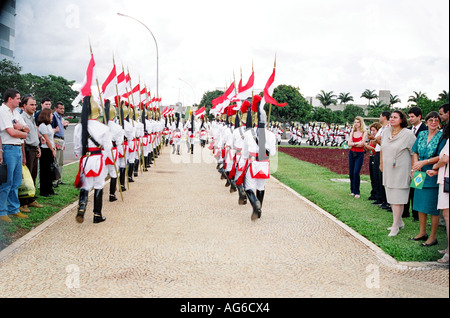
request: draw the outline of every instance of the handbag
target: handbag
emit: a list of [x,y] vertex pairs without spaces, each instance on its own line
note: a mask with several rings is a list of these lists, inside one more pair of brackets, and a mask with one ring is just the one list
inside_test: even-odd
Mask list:
[[18,194],[19,198],[33,198],[35,195],[35,185],[33,179],[29,170],[27,166],[23,164],[22,169],[22,182],[18,189]]
[[50,166],[51,178],[52,181],[59,180],[61,177],[59,170],[59,166],[55,159],[51,164]]
[[0,164],[0,184],[5,183],[7,180],[7,164],[3,163],[4,164]]

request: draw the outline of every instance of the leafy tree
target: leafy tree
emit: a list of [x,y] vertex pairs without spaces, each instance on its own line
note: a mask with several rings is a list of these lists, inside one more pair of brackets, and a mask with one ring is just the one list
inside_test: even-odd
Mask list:
[[73,107],[71,104],[73,99],[79,94],[71,88],[75,81],[69,81],[62,77],[58,76],[51,75],[45,76],[39,76],[33,75],[28,73],[23,75],[25,83],[25,88],[24,93],[31,94],[36,97],[37,101],[37,110],[41,109],[40,108],[40,100],[44,97],[49,97],[52,101],[53,106],[57,102],[62,102],[65,106],[65,111],[68,112],[72,111]]
[[0,101],[2,101],[3,95],[5,91],[9,88],[14,88],[22,92],[23,84],[23,79],[20,73],[22,69],[20,66],[12,61],[6,59],[0,60]]
[[434,101],[430,99],[424,95],[423,95],[417,99],[416,103],[417,107],[421,108],[423,114],[423,118],[425,118],[428,113],[432,111],[438,111],[439,107],[443,104],[443,102],[439,100]]
[[417,105],[419,100],[423,98],[427,98],[426,93],[422,93],[420,90],[419,92],[413,91],[414,95],[409,96],[408,102],[415,103]]
[[351,105],[346,105],[345,109],[343,111],[343,117],[346,122],[353,122],[356,116],[364,116],[364,110],[362,107],[350,104]]
[[375,92],[375,90],[371,90],[367,89],[362,93],[361,98],[365,98],[368,99],[368,105],[370,105],[370,101],[373,99],[379,98],[378,97],[378,96]]
[[[271,110],[271,121],[279,121],[283,123],[286,123],[294,121],[305,122],[309,115],[311,111],[312,107],[302,95],[299,88],[288,85],[278,85],[274,90],[273,95],[274,99],[280,103],[287,103],[287,105],[283,107],[280,107],[272,105]],[[265,104],[265,109],[268,116],[269,113],[269,104]]]
[[443,90],[444,91],[437,96],[439,96],[438,100],[442,102],[447,102],[448,104],[449,100],[449,95],[447,91]]
[[336,95],[333,94],[333,91],[327,92],[326,92],[323,90],[321,90],[321,93],[316,96],[316,97],[326,109],[327,106],[329,106],[332,104],[336,105],[337,103]]
[[314,107],[312,111],[313,113],[312,120],[316,122],[324,122],[328,124],[334,123],[336,117],[334,113],[331,109],[327,108],[318,107]]
[[79,94],[71,88],[75,81],[70,81],[60,76],[51,75],[45,76],[39,76],[28,73],[26,74],[20,74],[22,69],[20,65],[8,60],[4,59],[0,63],[0,86],[1,96],[7,88],[16,88],[20,92],[22,96],[29,94],[33,95],[37,101],[37,109],[40,110],[40,100],[44,97],[49,97],[54,104],[59,101],[65,105],[65,111],[70,112],[73,108],[71,104],[72,100]]
[[396,104],[396,103],[400,103],[401,101],[399,97],[397,96],[399,95],[394,95],[390,94],[390,106],[392,106]]
[[339,99],[341,104],[346,104],[347,102],[354,101],[353,97],[349,94],[351,93],[340,93],[338,99],[338,101]]
[[213,119],[214,119],[212,115],[209,115],[209,111],[211,110],[212,106],[212,100],[224,94],[224,92],[220,90],[216,90],[212,91],[208,91],[204,93],[199,105],[201,105],[198,107],[201,107],[205,106],[206,114],[208,114],[208,118]]

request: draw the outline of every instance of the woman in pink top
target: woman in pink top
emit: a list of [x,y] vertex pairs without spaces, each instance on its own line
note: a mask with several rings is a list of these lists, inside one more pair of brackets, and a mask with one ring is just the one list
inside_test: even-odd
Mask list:
[[351,194],[349,194],[355,198],[360,198],[360,172],[363,164],[364,158],[364,151],[367,138],[367,133],[364,121],[361,116],[357,116],[354,121],[352,132],[350,134],[348,142],[348,146],[351,147],[349,154],[349,171]]

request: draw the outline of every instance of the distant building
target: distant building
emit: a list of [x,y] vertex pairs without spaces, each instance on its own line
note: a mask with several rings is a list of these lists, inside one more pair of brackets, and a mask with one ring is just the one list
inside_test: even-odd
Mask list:
[[16,0],[2,0],[0,6],[0,60],[6,59],[10,60],[14,59],[15,28],[16,4]]
[[391,95],[389,90],[380,90],[378,100],[382,102],[385,105],[390,105],[390,95]]

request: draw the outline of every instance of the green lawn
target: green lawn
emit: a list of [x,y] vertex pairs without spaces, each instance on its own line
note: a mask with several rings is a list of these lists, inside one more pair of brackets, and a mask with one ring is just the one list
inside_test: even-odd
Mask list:
[[369,182],[361,184],[361,199],[355,199],[347,194],[350,194],[349,183],[331,181],[331,179],[339,179],[348,178],[348,175],[340,175],[320,166],[298,160],[286,154],[280,152],[278,159],[278,168],[274,176],[280,181],[331,214],[381,248],[387,253],[399,261],[435,261],[442,257],[436,250],[446,248],[447,242],[445,227],[439,227],[438,234],[439,245],[427,248],[421,247],[419,242],[409,241],[408,238],[418,235],[419,226],[418,222],[412,222],[412,218],[404,219],[405,227],[396,237],[388,237],[389,232],[386,228],[392,226],[392,214],[373,205],[367,199],[371,191],[370,180],[368,176],[362,176],[362,180]]
[[[78,169],[78,164],[71,164],[63,167],[62,181],[67,185],[59,185],[54,191],[59,195],[52,196],[47,198],[43,197],[39,197],[37,201],[43,205],[43,208],[30,208],[31,213],[27,213],[28,217],[27,219],[12,218],[13,222],[9,223],[0,222],[0,250],[10,244],[15,240],[19,238],[35,227],[44,222],[65,207],[77,200],[79,193],[79,189],[76,189],[73,185]],[[39,196],[39,188],[37,190],[37,195]]]

